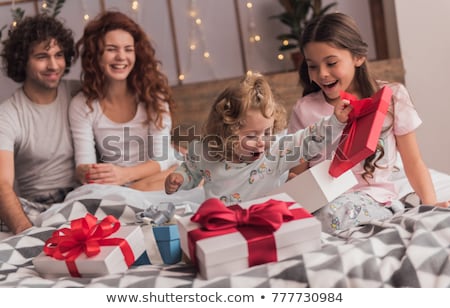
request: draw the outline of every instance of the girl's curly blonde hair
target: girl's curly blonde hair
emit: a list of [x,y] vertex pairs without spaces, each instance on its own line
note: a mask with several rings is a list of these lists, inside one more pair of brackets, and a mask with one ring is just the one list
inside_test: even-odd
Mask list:
[[274,118],[273,134],[281,132],[286,126],[286,112],[283,106],[276,101],[274,94],[268,82],[261,73],[249,73],[236,83],[231,85],[221,92],[215,100],[203,129],[203,141],[206,142],[209,153],[212,158],[219,160],[225,159],[231,162],[233,155],[233,147],[238,140],[238,135],[248,110],[259,110],[264,117],[269,118]]

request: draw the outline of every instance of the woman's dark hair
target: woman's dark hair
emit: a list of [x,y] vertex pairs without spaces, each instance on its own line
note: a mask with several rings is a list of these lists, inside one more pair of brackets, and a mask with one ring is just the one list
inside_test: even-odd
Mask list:
[[63,51],[66,64],[65,75],[69,72],[75,53],[73,34],[71,30],[65,27],[60,21],[53,17],[43,14],[30,17],[26,17],[10,30],[9,36],[3,43],[3,49],[1,55],[3,62],[3,68],[7,76],[16,82],[24,82],[26,78],[26,66],[29,59],[29,55],[33,47],[43,42],[50,44],[51,39],[56,40],[57,44]]

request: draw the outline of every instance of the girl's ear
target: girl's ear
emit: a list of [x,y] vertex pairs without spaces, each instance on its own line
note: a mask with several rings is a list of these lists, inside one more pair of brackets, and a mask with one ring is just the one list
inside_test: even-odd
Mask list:
[[355,67],[359,67],[364,64],[365,60],[366,62],[366,57],[364,56],[356,56],[355,59]]

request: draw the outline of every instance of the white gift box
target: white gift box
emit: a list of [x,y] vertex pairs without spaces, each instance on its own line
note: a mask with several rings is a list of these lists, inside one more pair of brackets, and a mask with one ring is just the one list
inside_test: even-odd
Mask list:
[[[234,232],[228,234],[204,239],[197,241],[195,245],[196,257],[198,267],[200,275],[206,279],[210,279],[243,270],[249,267],[248,258],[249,254],[247,242],[240,232]],[[306,252],[320,249],[321,245],[320,239],[321,227],[320,222],[314,217],[307,217],[283,223],[279,229],[274,232],[276,248],[277,260],[280,261],[300,254]],[[188,242],[188,232],[199,228],[200,225],[191,221],[191,216],[180,217],[177,221],[179,227],[181,250],[190,258]],[[262,198],[239,204],[242,208],[248,208],[254,204],[259,204],[271,199],[285,201],[295,201],[288,195],[283,193]],[[294,203],[289,209],[301,208],[300,204]]]
[[324,206],[357,184],[358,182],[355,176],[350,169],[335,179],[328,172],[331,162],[330,160],[326,160],[310,168],[297,176],[269,193],[270,195],[278,193],[286,193],[292,197],[297,202],[311,213],[312,213]]
[[[125,258],[119,246],[100,246],[100,253],[92,257],[88,257],[83,253],[78,256],[75,261],[76,268],[82,277],[95,277],[124,272],[129,268],[126,263]],[[49,278],[54,277],[71,276],[65,260],[59,260],[47,255],[43,252],[33,259],[33,263],[37,271],[45,277]],[[126,240],[132,250],[135,260],[139,258],[144,252],[145,248],[143,232],[139,226],[121,226],[119,230],[109,236],[108,238],[120,238]]]

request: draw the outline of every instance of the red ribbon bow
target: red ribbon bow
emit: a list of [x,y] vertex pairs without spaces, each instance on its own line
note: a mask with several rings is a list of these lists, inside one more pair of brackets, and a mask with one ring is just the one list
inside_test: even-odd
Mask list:
[[197,212],[191,217],[191,221],[201,224],[201,228],[193,230],[188,233],[189,247],[189,252],[192,262],[196,265],[195,243],[199,240],[205,239],[210,237],[223,235],[235,232],[239,232],[243,235],[247,242],[249,255],[248,260],[249,266],[271,262],[277,260],[276,244],[273,232],[279,229],[283,223],[296,219],[312,217],[311,214],[302,208],[289,210],[290,206],[295,203],[271,199],[263,203],[253,205],[247,209],[243,209],[238,205],[234,205],[227,207],[217,198],[211,198],[202,203]]
[[210,231],[227,229],[245,226],[250,226],[266,228],[268,231],[273,232],[280,228],[282,223],[292,220],[294,217],[288,208],[295,202],[276,201],[271,199],[261,204],[256,204],[247,209],[243,209],[238,205],[227,207],[218,199],[212,198],[204,202],[200,207],[196,213],[192,216],[191,221],[198,223],[205,229]]
[[114,217],[110,215],[106,216],[101,222],[97,224],[97,218],[88,213],[85,217],[71,221],[71,227],[54,231],[51,237],[45,242],[44,249],[45,254],[59,260],[65,260],[71,276],[77,277],[81,277],[76,266],[75,261],[80,254],[85,253],[88,257],[92,257],[100,253],[100,246],[119,246],[124,256],[126,264],[129,266],[134,262],[135,258],[132,250],[127,241],[121,238],[106,238],[117,231],[120,227],[120,222]]

